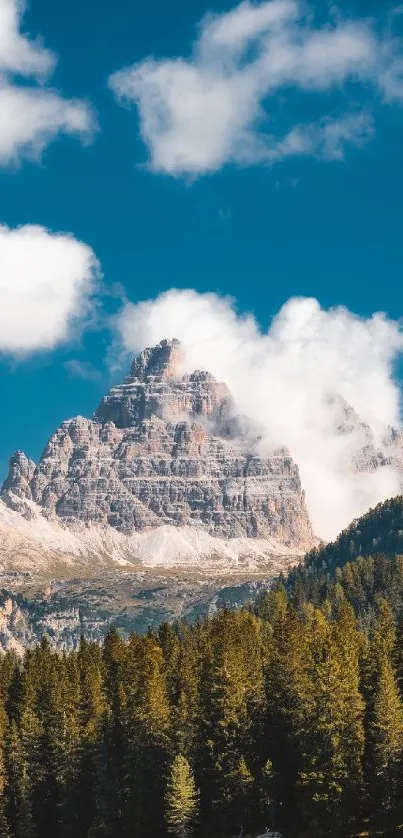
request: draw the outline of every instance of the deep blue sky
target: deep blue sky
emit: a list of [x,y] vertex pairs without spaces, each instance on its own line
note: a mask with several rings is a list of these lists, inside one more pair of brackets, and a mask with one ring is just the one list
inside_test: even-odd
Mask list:
[[[100,131],[93,144],[85,148],[72,139],[55,141],[46,151],[40,166],[25,161],[16,171],[0,171],[0,221],[11,226],[34,222],[54,230],[66,230],[93,247],[101,263],[106,285],[121,284],[132,301],[152,296],[173,286],[215,291],[236,296],[240,310],[253,311],[263,327],[290,295],[316,296],[324,307],[342,304],[364,316],[381,309],[394,318],[402,316],[403,184],[403,110],[393,106],[378,107],[375,138],[364,148],[348,150],[343,163],[294,159],[271,168],[229,168],[191,183],[148,172],[140,166],[147,154],[139,138],[136,114],[117,107],[107,86],[108,74],[151,53],[158,57],[188,54],[198,19],[211,7],[224,12],[235,4],[180,0],[140,4],[119,0],[109,3],[104,0],[32,0],[24,22],[28,31],[41,34],[60,59],[54,82],[66,96],[88,97],[98,112]],[[11,452],[18,447],[37,458],[48,437],[60,421],[75,413],[90,414],[111,381],[103,363],[110,338],[106,329],[86,336],[80,345],[17,362],[1,361],[1,396],[0,475]],[[102,379],[90,382],[69,377],[63,365],[67,357],[91,361],[102,373]],[[356,12],[375,15],[388,4],[356,2]],[[106,306],[112,309],[117,303],[107,299]]]

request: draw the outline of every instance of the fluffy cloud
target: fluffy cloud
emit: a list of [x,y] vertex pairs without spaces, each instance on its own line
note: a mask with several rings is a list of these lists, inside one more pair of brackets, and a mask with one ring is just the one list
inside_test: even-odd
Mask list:
[[[57,93],[40,85],[49,77],[56,63],[56,57],[38,41],[31,41],[20,32],[21,18],[25,4],[19,0],[0,0],[0,165],[18,162],[21,157],[38,157],[46,145],[60,133],[75,134],[87,139],[91,136],[95,126],[95,121],[90,108],[85,102],[64,99]],[[22,77],[30,78],[30,83],[23,86],[20,82]]]
[[15,229],[0,225],[0,351],[13,354],[23,353],[52,348],[68,339],[90,314],[92,293],[96,290],[100,267],[91,248],[68,235],[52,233],[41,227],[29,225]]
[[403,100],[403,61],[400,41],[389,36],[380,36],[372,24],[365,20],[331,20],[319,25],[303,0],[269,0],[256,5],[246,0],[229,12],[219,15],[209,15],[201,21],[191,57],[165,60],[148,59],[113,74],[109,84],[120,102],[138,105],[141,135],[150,152],[150,165],[153,170],[170,174],[195,176],[216,170],[230,162],[246,165],[257,163],[272,163],[291,155],[313,155],[330,159],[341,159],[346,143],[358,145],[367,140],[372,131],[371,118],[364,112],[340,112],[337,116],[324,113],[315,125],[292,124],[283,136],[275,129],[270,106],[274,101],[278,109],[280,96],[306,92],[323,93],[338,90],[349,82],[368,88],[369,84],[386,100]]
[[363,320],[342,307],[324,311],[315,299],[290,299],[273,320],[267,333],[262,333],[253,317],[239,317],[231,301],[214,295],[172,290],[153,300],[125,306],[118,319],[118,329],[125,349],[134,352],[163,338],[178,337],[184,345],[186,369],[206,368],[230,386],[239,410],[264,426],[264,448],[287,445],[299,465],[311,515],[317,532],[324,537],[332,537],[353,518],[381,499],[396,494],[399,486],[398,477],[392,469],[382,468],[371,474],[353,474],[350,467],[351,457],[363,440],[359,430],[356,435],[337,433],[340,402],[328,398],[336,394],[346,401],[371,428],[379,445],[387,425],[400,426],[400,394],[393,377],[394,362],[403,349],[403,336],[399,324],[378,313]]

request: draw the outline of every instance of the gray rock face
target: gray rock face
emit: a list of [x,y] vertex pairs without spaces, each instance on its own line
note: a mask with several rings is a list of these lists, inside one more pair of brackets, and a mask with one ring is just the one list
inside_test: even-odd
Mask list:
[[373,472],[381,468],[390,467],[403,474],[403,431],[390,427],[382,439],[376,444],[372,430],[346,401],[338,395],[332,394],[327,397],[327,404],[332,412],[334,432],[348,440],[349,444],[346,449],[349,457],[343,465],[351,472]]
[[65,520],[107,524],[125,533],[166,524],[199,526],[215,536],[273,538],[288,546],[306,550],[314,542],[297,467],[285,449],[259,456],[239,433],[242,423],[235,419],[228,389],[203,370],[184,376],[180,371],[180,347],[177,341],[164,341],[158,346],[144,351],[133,363],[130,375],[103,399],[92,420],[79,417],[64,422],[50,440],[37,466],[16,455],[2,493],[5,503],[11,491],[36,502],[47,517],[57,516]]
[[204,417],[222,423],[224,419],[231,412],[232,403],[229,391],[226,385],[218,383],[211,374],[205,371],[196,371],[189,375],[180,376],[181,353],[179,341],[163,341],[156,347],[144,350],[133,362],[130,374],[121,385],[114,387],[102,401],[95,414],[95,418],[103,422],[111,421],[119,428],[132,427],[143,421],[155,416],[173,421],[195,419]]
[[34,474],[36,466],[35,462],[31,460],[21,451],[17,451],[10,459],[9,472],[7,477],[2,487],[2,494],[11,491],[18,497],[22,499],[31,500],[30,483]]
[[0,592],[0,653],[7,651],[22,655],[25,649],[36,645],[45,635],[53,647],[65,650],[77,648],[82,634],[88,639],[98,642],[104,637],[111,625],[115,625],[125,638],[133,632],[145,633],[150,626],[156,630],[162,621],[185,618],[192,622],[197,618],[213,613],[221,607],[236,608],[269,588],[271,578],[278,570],[273,572],[267,572],[265,580],[228,576],[204,576],[183,570],[171,572],[169,576],[159,570],[147,573],[139,572],[127,574],[108,571],[97,577],[39,583],[34,593],[22,574],[13,574],[2,578],[2,588]]
[[395,428],[389,427],[384,440],[384,449],[388,464],[393,466],[396,470],[402,474],[402,482],[403,480],[403,431]]

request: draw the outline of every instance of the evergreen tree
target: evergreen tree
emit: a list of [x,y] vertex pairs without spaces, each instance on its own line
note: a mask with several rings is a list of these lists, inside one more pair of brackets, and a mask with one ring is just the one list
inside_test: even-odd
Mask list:
[[103,796],[104,788],[100,788],[105,777],[101,754],[106,710],[106,701],[101,666],[100,648],[81,639],[77,660],[78,676],[77,725],[76,778],[71,797],[70,807],[75,813],[74,835],[78,838],[87,838],[88,830],[94,823],[101,808],[99,798],[97,801],[97,791]]
[[9,788],[9,811],[12,833],[15,838],[35,838],[36,832],[33,818],[32,805],[32,788],[29,767],[29,760],[33,753],[27,749],[27,742],[22,740],[15,721],[11,721],[7,739],[7,773]]
[[200,719],[201,749],[199,755],[198,768],[202,798],[209,808],[204,814],[207,819],[214,813],[214,817],[229,828],[237,826],[239,819],[239,790],[242,784],[240,771],[245,762],[257,752],[257,740],[256,731],[261,732],[260,718],[264,701],[264,689],[260,625],[256,618],[246,613],[233,614],[225,611],[212,620],[204,657],[204,669],[201,676],[200,697]]
[[9,826],[7,815],[6,794],[7,777],[6,770],[5,749],[6,737],[7,715],[2,705],[0,703],[0,835],[4,838],[9,838],[10,835]]
[[318,612],[313,612],[311,620],[311,677],[312,703],[308,710],[306,730],[302,731],[301,742],[302,762],[300,776],[301,804],[304,817],[313,835],[343,835],[353,819],[357,803],[362,791],[362,763],[364,744],[363,713],[364,708],[359,689],[359,670],[357,636],[354,621],[346,610],[332,627]]
[[164,662],[161,648],[155,635],[151,631],[143,638],[132,638],[129,647],[128,671],[129,675],[125,709],[122,714],[123,731],[125,746],[123,761],[125,776],[124,836],[132,836],[134,823],[135,834],[142,838],[160,833],[163,827],[164,817],[163,805],[164,779],[168,760],[170,719],[170,709]]
[[105,826],[108,838],[120,838],[127,795],[127,786],[125,761],[126,757],[126,747],[124,721],[127,699],[127,680],[125,676],[125,669],[127,665],[128,649],[114,626],[112,627],[105,638],[102,660],[106,706],[105,717],[101,730],[100,748],[102,756],[97,794],[97,806],[101,819],[100,828]]
[[398,793],[400,795],[401,767],[403,752],[403,708],[391,660],[384,654],[379,663],[379,669],[377,673],[371,727],[372,751],[373,788],[372,792],[382,808],[389,812],[396,805]]
[[276,825],[276,811],[279,794],[278,777],[274,769],[271,759],[268,759],[262,768],[258,789],[258,802],[259,810],[266,819],[266,815],[273,830]]
[[178,838],[187,838],[193,833],[198,813],[199,796],[191,768],[186,758],[179,753],[175,758],[169,770],[165,793],[165,821],[169,834]]

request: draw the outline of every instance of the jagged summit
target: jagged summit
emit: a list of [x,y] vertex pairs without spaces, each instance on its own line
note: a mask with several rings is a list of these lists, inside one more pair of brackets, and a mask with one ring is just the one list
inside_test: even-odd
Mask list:
[[151,375],[159,380],[166,378],[180,377],[180,369],[183,356],[180,341],[176,339],[171,340],[163,339],[157,346],[145,348],[133,361],[131,368],[130,376],[141,382],[145,382]]
[[157,346],[145,349],[133,362],[130,375],[125,378],[123,383],[112,388],[108,394],[104,397],[95,413],[95,419],[104,423],[112,421],[117,428],[129,428],[154,416],[173,421],[203,416],[220,423],[231,412],[232,404],[229,391],[225,384],[220,383],[207,371],[196,370],[190,374],[182,374],[182,352],[180,342],[175,339],[171,341],[162,340]]

